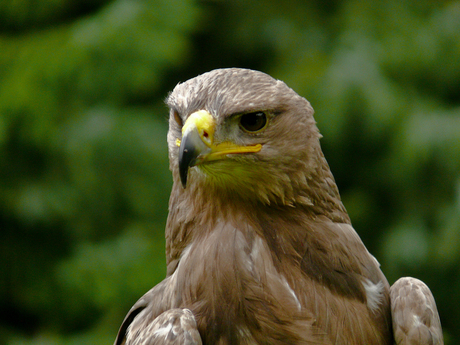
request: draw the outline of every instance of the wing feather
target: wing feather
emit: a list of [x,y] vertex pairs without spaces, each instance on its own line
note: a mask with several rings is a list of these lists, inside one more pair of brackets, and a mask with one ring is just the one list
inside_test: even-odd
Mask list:
[[444,345],[440,320],[434,298],[429,288],[421,281],[417,279],[409,277],[404,277],[395,282],[390,290],[391,306],[394,336],[397,345]]

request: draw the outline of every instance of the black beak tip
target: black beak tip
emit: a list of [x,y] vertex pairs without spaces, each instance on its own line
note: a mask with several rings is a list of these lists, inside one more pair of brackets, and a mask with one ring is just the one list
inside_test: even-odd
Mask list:
[[185,189],[187,184],[188,168],[187,166],[187,169],[184,171],[181,170],[180,173],[180,177],[183,188]]
[[184,158],[184,154],[183,150],[180,150],[179,159],[179,173],[182,185],[184,189],[186,188],[188,173],[189,167],[189,163],[186,154]]
[[186,187],[189,168],[194,165],[196,154],[195,150],[194,150],[193,146],[190,146],[190,143],[186,142],[181,145],[179,152],[179,172],[182,185],[185,190]]
[[182,185],[185,190],[187,185],[187,181],[189,170],[189,168],[195,166],[197,158],[200,154],[201,151],[199,147],[202,143],[200,137],[195,134],[193,131],[190,135],[185,135],[182,140],[179,150],[178,159],[178,163],[179,173]]

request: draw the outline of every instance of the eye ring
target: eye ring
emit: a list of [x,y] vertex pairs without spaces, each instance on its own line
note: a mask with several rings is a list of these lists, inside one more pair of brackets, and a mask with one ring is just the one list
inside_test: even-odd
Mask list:
[[266,113],[261,111],[255,111],[257,112],[248,113],[244,114],[239,117],[239,124],[242,129],[246,132],[251,133],[257,133],[265,129],[268,123],[268,119]]
[[183,121],[178,112],[176,111],[174,111],[173,114],[174,114],[174,118],[176,122],[179,126],[180,127],[182,128],[183,126]]

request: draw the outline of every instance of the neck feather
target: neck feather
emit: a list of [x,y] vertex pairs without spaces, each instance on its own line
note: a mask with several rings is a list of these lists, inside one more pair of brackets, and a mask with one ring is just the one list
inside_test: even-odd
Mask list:
[[[348,215],[341,201],[336,184],[324,157],[320,153],[320,162],[314,165],[310,164],[308,173],[305,173],[305,166],[300,170],[296,166],[293,171],[304,171],[302,173],[286,171],[284,178],[275,179],[271,178],[271,188],[265,188],[268,192],[262,197],[256,193],[248,194],[239,189],[221,188],[217,185],[207,184],[205,179],[193,179],[187,189],[183,189],[178,177],[174,174],[174,182],[169,206],[170,210],[166,230],[166,246],[168,269],[168,275],[174,271],[182,251],[197,237],[213,231],[216,222],[228,222],[238,226],[238,221],[246,221],[252,218],[256,223],[260,222],[264,214],[294,217],[300,216],[315,219],[321,216],[337,223],[350,223]],[[264,183],[269,187],[269,183],[262,179],[256,182],[258,186]],[[286,191],[283,195],[273,192],[280,190]]]

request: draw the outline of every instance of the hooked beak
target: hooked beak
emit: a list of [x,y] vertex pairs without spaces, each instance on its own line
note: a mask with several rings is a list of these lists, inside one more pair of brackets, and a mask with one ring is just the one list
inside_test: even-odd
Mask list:
[[182,140],[177,139],[176,143],[179,147],[179,173],[183,187],[186,188],[189,168],[207,162],[226,158],[230,154],[253,153],[259,152],[263,146],[260,143],[252,146],[242,146],[236,145],[230,142],[224,142],[216,144],[214,142],[215,121],[211,114],[205,110],[199,110],[188,117],[182,129]]

